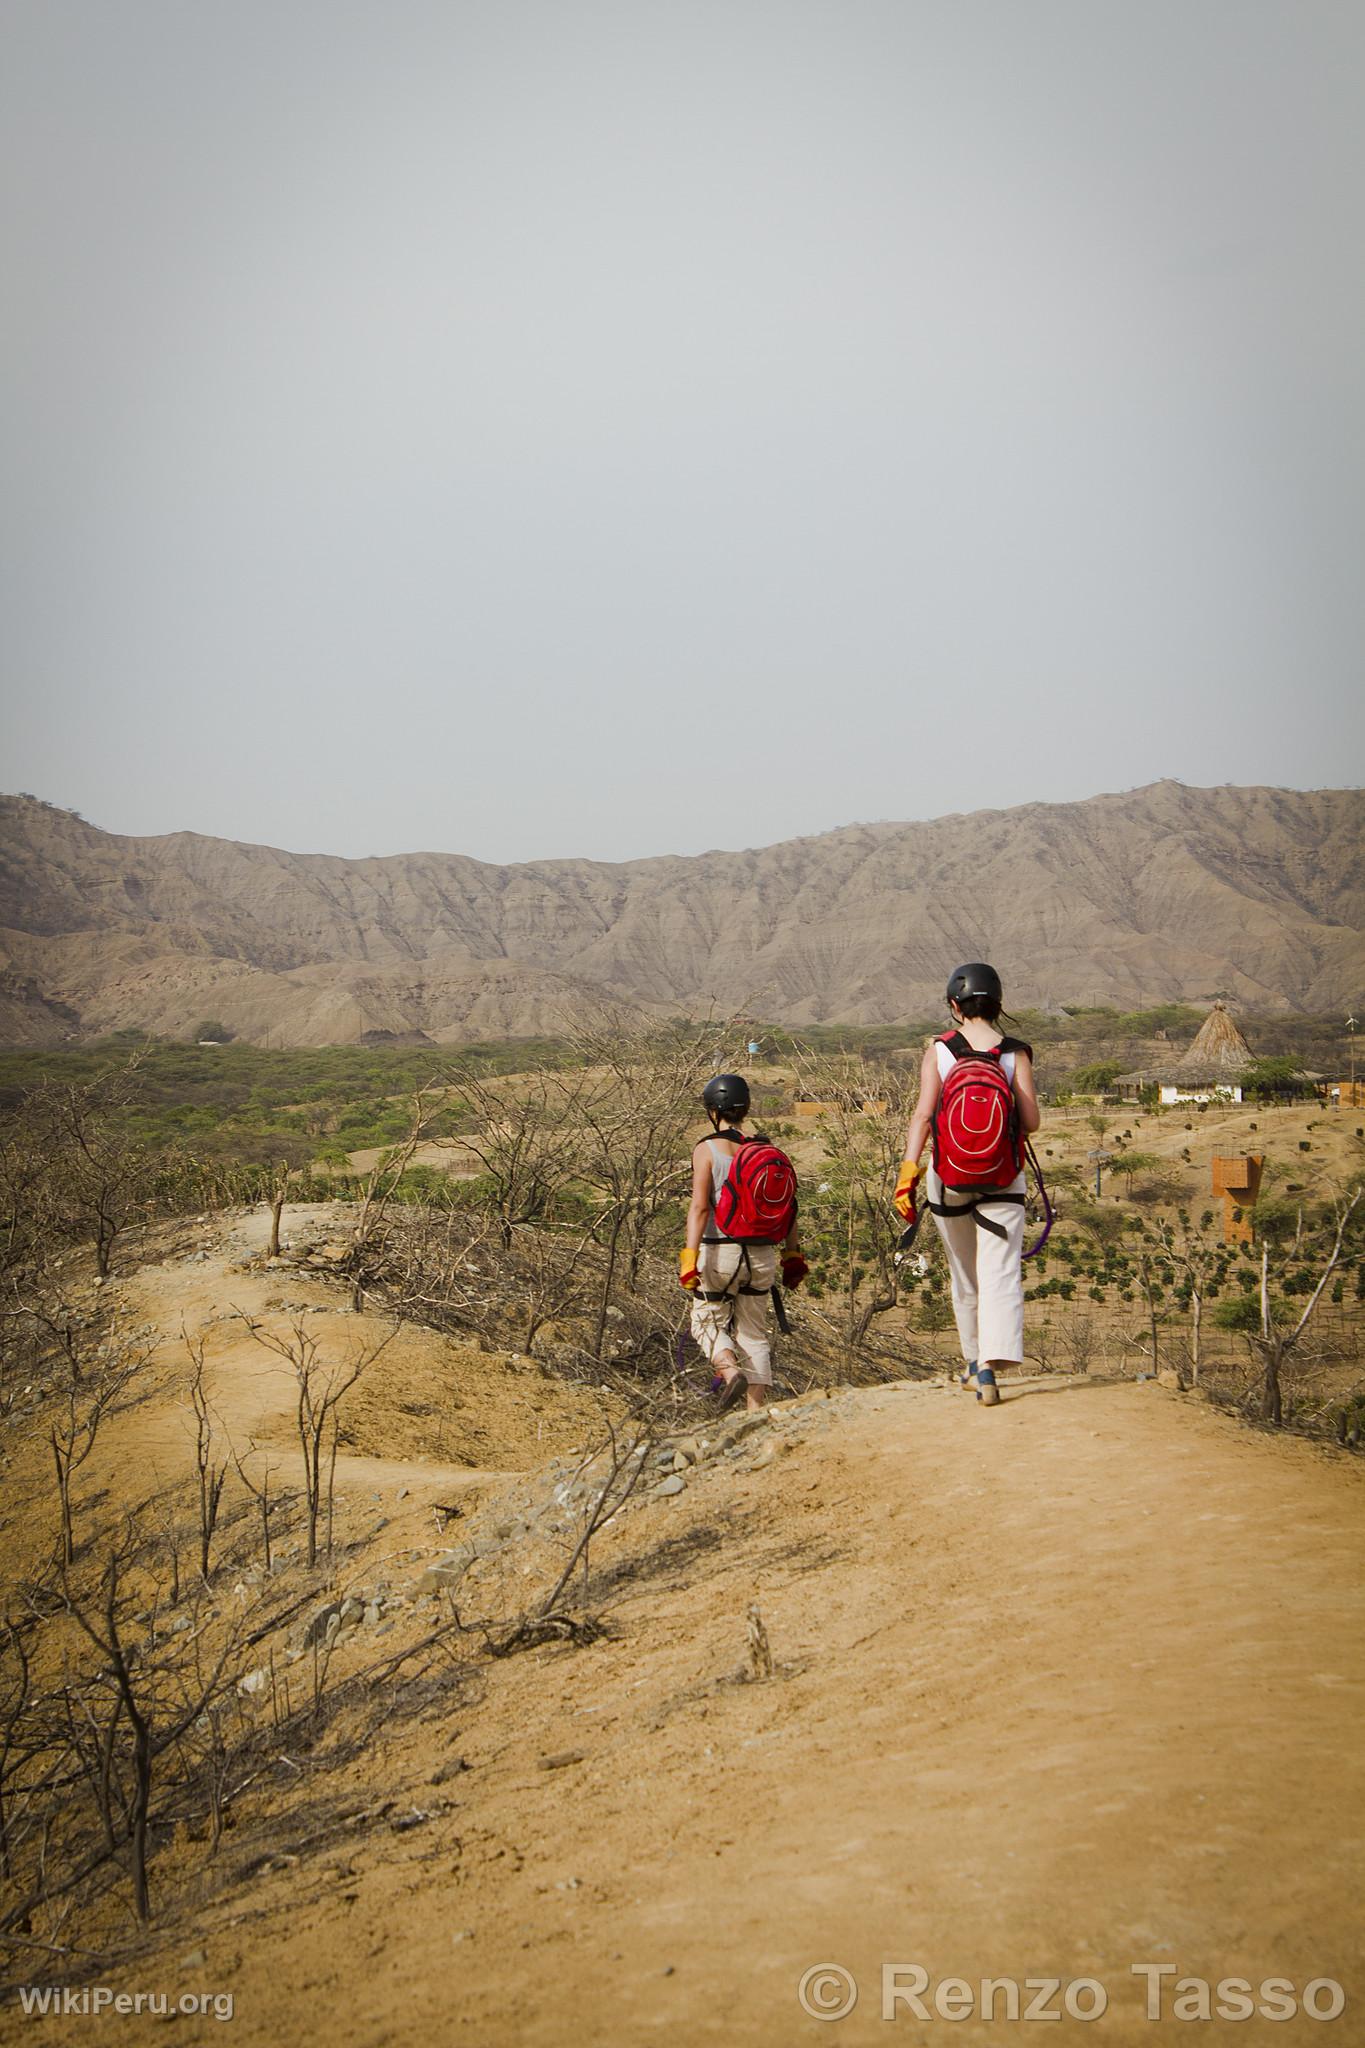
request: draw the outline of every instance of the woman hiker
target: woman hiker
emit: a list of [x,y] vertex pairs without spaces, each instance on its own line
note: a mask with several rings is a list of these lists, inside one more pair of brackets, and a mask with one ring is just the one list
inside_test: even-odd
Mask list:
[[[966,1368],[960,1384],[976,1384],[978,1401],[989,1406],[999,1403],[998,1368],[1023,1362],[1022,1252],[1024,1224],[1023,1139],[1038,1130],[1040,1119],[1029,1045],[1001,1032],[1002,986],[997,972],[984,962],[971,962],[955,970],[945,992],[954,1030],[933,1040],[923,1055],[918,1101],[911,1119],[893,1204],[905,1222],[916,1219],[916,1187],[923,1177],[928,1206],[944,1243],[950,1271],[954,1315]],[[959,1065],[963,1069],[948,1091],[952,1101],[962,1103],[967,1146],[975,1129],[985,1150],[975,1172],[962,1161],[963,1142],[951,1118],[936,1120],[950,1075]],[[919,1161],[932,1131],[935,1139],[933,1160],[925,1174]],[[1010,1097],[1015,1124],[1001,1107]]]
[[[692,1191],[679,1267],[680,1285],[692,1295],[691,1329],[694,1338],[714,1369],[721,1408],[729,1407],[744,1393],[747,1409],[762,1408],[772,1381],[769,1323],[770,1301],[780,1262],[782,1282],[789,1290],[798,1286],[809,1270],[800,1250],[795,1203],[795,1177],[784,1155],[738,1129],[750,1110],[750,1091],[742,1076],[721,1073],[707,1082],[702,1098],[714,1135],[697,1141],[692,1154]],[[745,1145],[759,1147],[765,1161],[779,1162],[764,1186],[746,1195],[730,1236],[717,1224],[717,1212],[736,1153]],[[772,1231],[770,1242],[748,1233],[749,1229]]]

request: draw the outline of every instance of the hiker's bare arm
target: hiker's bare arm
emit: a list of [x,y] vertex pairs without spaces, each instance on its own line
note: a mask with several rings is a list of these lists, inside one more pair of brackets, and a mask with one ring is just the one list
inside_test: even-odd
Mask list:
[[1026,1134],[1033,1134],[1039,1129],[1041,1119],[1030,1056],[1021,1050],[1016,1055],[1016,1061],[1013,1088],[1018,1109],[1021,1129]]
[[932,1117],[938,1103],[941,1085],[934,1045],[931,1041],[924,1054],[921,1067],[919,1096],[909,1124],[904,1157],[918,1162],[926,1146]]
[[712,1181],[711,1155],[706,1143],[702,1140],[694,1150],[692,1165],[692,1190],[686,1226],[686,1246],[695,1251],[700,1245],[711,1205]]

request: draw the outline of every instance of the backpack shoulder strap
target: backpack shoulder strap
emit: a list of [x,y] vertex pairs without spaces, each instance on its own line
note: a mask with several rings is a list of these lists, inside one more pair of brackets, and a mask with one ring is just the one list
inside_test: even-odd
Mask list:
[[1003,1053],[1010,1048],[1010,1042],[1005,1040],[995,1047],[975,1048],[960,1030],[949,1034],[945,1034],[941,1040],[958,1062],[967,1059],[983,1060],[998,1064]]
[[1006,1052],[1025,1053],[1032,1061],[1033,1055],[1033,1048],[1029,1043],[1020,1039],[1007,1035],[1002,1040],[1000,1045],[997,1049],[1003,1056]]

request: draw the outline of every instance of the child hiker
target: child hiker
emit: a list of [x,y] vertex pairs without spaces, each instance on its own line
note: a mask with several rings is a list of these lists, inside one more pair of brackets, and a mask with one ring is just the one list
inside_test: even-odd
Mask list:
[[[908,1224],[916,1219],[916,1185],[921,1181],[948,1258],[955,1320],[966,1367],[961,1384],[976,1383],[978,1401],[990,1407],[1000,1401],[996,1369],[1023,1361],[1024,1139],[1039,1128],[1040,1116],[1033,1077],[1031,1047],[999,1030],[1003,991],[998,973],[984,962],[959,966],[948,982],[947,1003],[955,1028],[931,1042],[922,1061],[918,1102],[911,1119],[893,1206]],[[932,1132],[933,1161],[924,1175],[919,1161]]]
[[707,1082],[702,1098],[714,1135],[696,1142],[692,1158],[692,1192],[679,1268],[681,1286],[692,1294],[691,1334],[715,1370],[714,1388],[724,1409],[744,1395],[748,1409],[762,1408],[772,1379],[768,1308],[780,1265],[783,1285],[793,1290],[810,1270],[800,1252],[796,1215],[796,1178],[787,1156],[760,1136],[746,1136],[738,1127],[748,1115],[751,1094],[742,1076],[721,1073]]

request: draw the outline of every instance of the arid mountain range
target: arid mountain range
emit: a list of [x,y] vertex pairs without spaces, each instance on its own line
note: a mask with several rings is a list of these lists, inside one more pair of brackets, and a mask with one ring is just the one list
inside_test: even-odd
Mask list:
[[450,1041],[556,1032],[579,1003],[602,993],[653,1014],[743,1014],[792,1024],[893,1022],[934,1012],[951,966],[977,956],[997,963],[1011,1001],[1047,1007],[1070,1001],[1138,1005],[1224,994],[1250,1005],[1322,1012],[1365,998],[1365,803],[1359,790],[1197,789],[1167,781],[1127,793],[908,823],[859,825],[762,849],[606,863],[572,859],[502,866],[436,852],[361,859],[297,854],[184,832],[149,838],[115,836],[33,797],[0,797],[0,1043],[56,1043],[130,1028],[180,1037],[211,1016],[244,1038],[288,1045],[346,1042],[377,1033]]

